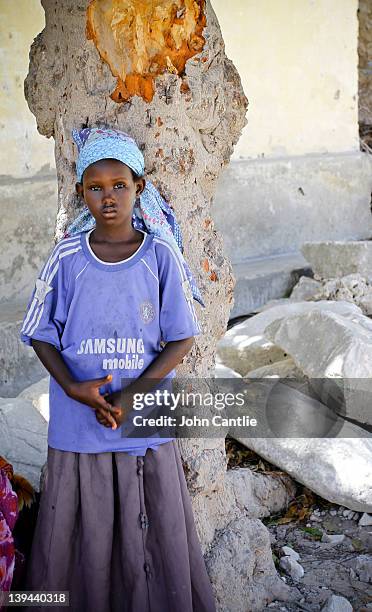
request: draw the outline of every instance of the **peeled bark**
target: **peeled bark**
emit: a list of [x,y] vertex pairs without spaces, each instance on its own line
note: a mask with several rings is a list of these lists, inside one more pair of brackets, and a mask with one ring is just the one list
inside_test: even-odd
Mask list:
[[[174,209],[183,231],[186,258],[195,276],[206,305],[205,310],[197,309],[204,334],[197,338],[193,350],[177,371],[184,376],[207,376],[213,368],[217,341],[225,330],[233,300],[233,279],[230,265],[224,255],[221,237],[216,230],[210,214],[217,180],[223,167],[227,164],[244,125],[247,103],[237,71],[226,56],[219,26],[209,0],[65,0],[42,0],[47,24],[31,46],[29,73],[25,83],[25,93],[30,108],[36,117],[39,133],[54,138],[59,190],[59,208],[56,226],[56,239],[61,237],[67,224],[76,216],[79,204],[74,194],[76,149],[71,137],[71,129],[97,125],[117,127],[133,136],[144,153],[147,175]],[[225,485],[226,463],[224,438],[217,440],[182,440],[180,445],[190,492],[192,496],[200,538],[205,551],[212,542],[217,529],[225,529],[236,516],[232,491]],[[252,610],[269,595],[262,586],[249,585],[255,597],[249,602],[243,592],[253,577],[248,575],[236,585],[242,592],[242,610]],[[269,547],[265,551],[270,569],[267,589],[272,592],[276,576]]]

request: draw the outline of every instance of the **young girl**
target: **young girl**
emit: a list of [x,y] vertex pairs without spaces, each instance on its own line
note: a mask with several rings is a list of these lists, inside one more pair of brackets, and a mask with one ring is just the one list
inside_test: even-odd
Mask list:
[[[181,252],[181,235],[171,210],[151,183],[144,180],[144,159],[134,140],[119,130],[88,128],[72,134],[79,149],[76,190],[87,206],[55,248],[41,271],[24,319],[20,338],[32,347],[51,375],[47,475],[43,491],[28,573],[27,590],[69,591],[71,610],[83,612],[215,612],[215,604],[193,518],[191,503],[176,441],[171,438],[124,438],[121,426],[131,408],[130,399],[144,380],[173,378],[176,367],[191,348],[194,336],[200,333],[192,301],[193,296],[201,299]],[[121,382],[125,388],[125,406],[121,401]]]

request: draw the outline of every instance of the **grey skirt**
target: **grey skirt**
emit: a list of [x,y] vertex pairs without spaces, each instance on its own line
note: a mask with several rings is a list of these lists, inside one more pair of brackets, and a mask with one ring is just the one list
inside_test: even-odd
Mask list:
[[144,457],[131,456],[123,452],[92,454],[68,452],[49,448],[46,480],[42,494],[27,576],[26,590],[57,591],[69,591],[70,607],[49,607],[50,610],[70,610],[81,612],[215,612],[215,604],[211,585],[206,569],[195,525],[190,498],[176,441],[161,444],[156,450],[148,449]]

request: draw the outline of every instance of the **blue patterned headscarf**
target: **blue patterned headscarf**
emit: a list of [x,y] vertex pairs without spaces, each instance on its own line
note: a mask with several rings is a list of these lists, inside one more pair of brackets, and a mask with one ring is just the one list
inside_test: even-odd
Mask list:
[[[79,131],[75,129],[71,133],[78,148],[79,154],[76,164],[77,180],[81,182],[84,171],[88,166],[102,159],[114,158],[129,166],[139,177],[144,176],[144,158],[134,139],[124,132],[115,129],[93,128],[85,128]],[[183,256],[182,234],[172,209],[151,182],[146,179],[146,185],[136,202],[133,209],[132,224],[134,228],[153,234],[165,240],[173,247],[185,270],[190,286],[193,298],[204,306],[203,300],[189,268]],[[90,230],[95,226],[95,220],[86,205],[77,218],[68,226],[65,237]]]

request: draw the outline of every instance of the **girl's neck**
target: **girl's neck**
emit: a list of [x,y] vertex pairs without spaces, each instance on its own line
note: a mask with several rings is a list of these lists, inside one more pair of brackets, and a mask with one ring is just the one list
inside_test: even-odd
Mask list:
[[139,237],[143,237],[141,233],[134,229],[132,225],[128,226],[110,227],[104,226],[100,226],[96,224],[96,226],[91,235],[91,238],[96,242],[115,243],[119,243],[132,242]]

